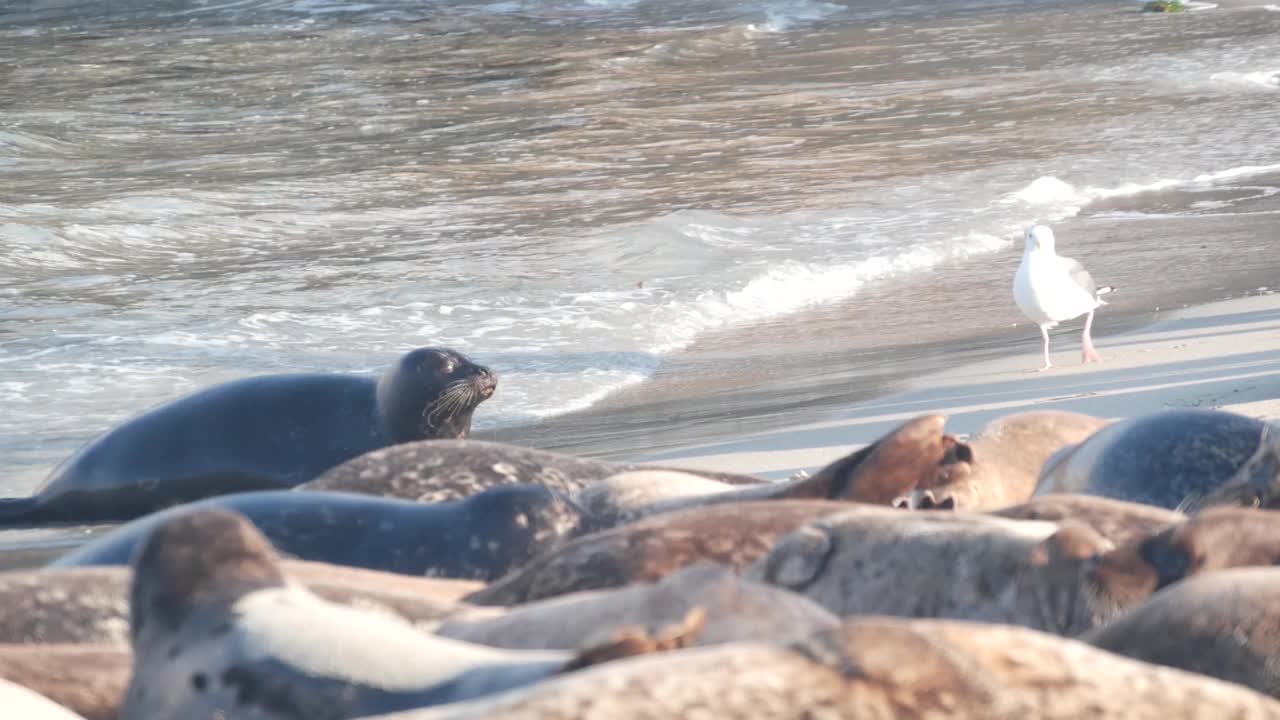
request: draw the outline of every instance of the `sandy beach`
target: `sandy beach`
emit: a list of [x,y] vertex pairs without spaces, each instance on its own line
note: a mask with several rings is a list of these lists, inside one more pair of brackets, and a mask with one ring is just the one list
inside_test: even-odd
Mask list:
[[1140,329],[1099,340],[1102,364],[1080,365],[1078,338],[1055,337],[1052,356],[1056,367],[1045,373],[1035,373],[1039,356],[1032,351],[957,367],[913,380],[905,391],[852,405],[836,419],[751,434],[731,441],[684,447],[635,459],[702,469],[753,473],[777,479],[800,470],[813,470],[869,442],[911,417],[931,411],[947,415],[949,432],[968,435],[999,415],[1035,409],[1069,410],[1114,419],[1167,409],[1195,407],[1227,410],[1261,418],[1280,418],[1280,294],[1266,294],[1192,307],[1170,313],[1166,319]]

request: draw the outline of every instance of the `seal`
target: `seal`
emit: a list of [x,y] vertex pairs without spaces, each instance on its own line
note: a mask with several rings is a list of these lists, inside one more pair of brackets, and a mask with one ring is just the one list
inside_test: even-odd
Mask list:
[[1163,588],[1195,575],[1237,567],[1280,565],[1280,512],[1228,507],[1216,507],[1201,511],[1182,522],[1159,529],[1101,555],[1093,564],[1087,576],[1091,591],[1102,600],[1122,609],[1138,604]]
[[[1035,494],[1068,492],[1090,494],[1173,509],[1196,503],[1223,487],[1265,488],[1280,483],[1280,464],[1253,460],[1267,457],[1263,443],[1265,422],[1226,411],[1190,409],[1162,411],[1130,418],[1105,427],[1075,446],[1065,448],[1045,465]],[[1254,498],[1249,496],[1247,504],[1254,504]]]
[[892,430],[868,446],[828,464],[813,475],[761,486],[732,489],[687,485],[668,483],[668,497],[660,497],[653,482],[643,486],[643,492],[635,492],[616,476],[606,488],[593,486],[579,492],[579,498],[591,493],[590,503],[607,508],[624,520],[696,506],[789,498],[821,498],[910,509],[983,509],[1000,507],[1032,497],[1041,464],[1057,449],[1084,438],[1107,422],[1089,415],[1059,411],[1038,411],[1008,415],[990,422],[965,443],[944,432],[946,417],[939,414],[921,415]]
[[474,619],[466,617],[444,620],[434,631],[437,635],[479,644],[510,649],[570,649],[607,641],[622,627],[635,626],[656,634],[663,628],[679,624],[691,611],[702,608],[708,618],[695,644],[704,645],[743,641],[780,642],[796,639],[840,624],[834,615],[805,598],[779,588],[741,580],[730,568],[710,563],[698,563],[671,574],[656,583],[632,585],[611,590],[581,592],[515,607],[496,617]]
[[773,584],[799,592],[838,615],[875,615],[973,620],[1019,625],[1073,637],[1103,620],[1079,589],[1089,560],[1113,545],[1086,526],[998,518],[974,513],[898,513],[891,510],[861,511],[818,518],[780,539],[769,554],[744,571],[744,578]]
[[181,514],[214,508],[231,509],[249,518],[280,551],[296,558],[402,574],[488,581],[505,574],[570,537],[593,530],[592,521],[568,500],[538,485],[498,486],[468,499],[448,503],[426,504],[347,493],[264,491],[216,497],[146,516],[113,530],[49,564],[57,568],[127,564],[136,545],[156,527]]
[[574,493],[604,478],[631,471],[669,471],[695,475],[733,485],[762,484],[764,480],[748,476],[628,463],[613,463],[496,442],[468,439],[405,443],[367,453],[333,468],[314,480],[299,486],[298,490],[324,490],[350,492],[415,500],[421,502],[440,502],[468,497],[491,487],[510,484],[537,484],[559,492]]
[[694,508],[646,518],[608,530],[579,537],[543,554],[508,575],[463,598],[468,603],[483,605],[514,605],[585,590],[609,589],[639,582],[655,582],[680,569],[706,560],[740,570],[768,552],[775,540],[814,519],[857,508],[847,503],[818,500],[782,500],[765,503],[743,503]]
[[0,707],[4,708],[7,716],[24,720],[87,720],[68,709],[33,691],[0,678]]
[[243,516],[217,508],[178,514],[155,526],[140,544],[132,562],[133,576],[130,588],[130,634],[133,657],[132,678],[120,710],[119,719],[245,717],[299,720],[306,718],[351,718],[465,700],[520,686],[587,665],[579,653],[501,650],[419,633],[395,618],[330,603],[286,579],[266,538]]
[[1116,620],[1081,637],[1095,647],[1146,662],[1182,669],[1246,686],[1275,697],[1280,695],[1280,671],[1273,660],[1280,655],[1280,609],[1275,602],[1280,593],[1280,570],[1273,568],[1235,568],[1188,578],[1152,595],[1150,599],[1119,616]]
[[1014,413],[996,418],[982,427],[964,442],[968,452],[967,462],[953,463],[948,473],[938,476],[941,481],[932,487],[919,487],[907,496],[904,504],[912,508],[953,507],[957,509],[984,510],[1001,508],[1030,499],[1035,491],[1039,474],[1045,462],[1063,447],[1080,442],[1107,424],[1107,420],[1080,413],[1052,410]]
[[[32,690],[88,720],[114,720],[129,680],[131,657],[127,649],[119,647],[84,645],[14,645],[0,644],[0,678]],[[8,713],[11,709],[0,700],[0,705]],[[18,713],[6,717],[28,717]]]
[[1118,547],[1185,520],[1185,514],[1163,508],[1088,495],[1056,493],[1032,498],[1024,503],[986,512],[990,515],[1012,519],[1058,522],[1074,521],[1089,526]]
[[993,719],[1190,720],[1225,717],[1270,720],[1280,717],[1280,702],[1246,688],[1207,677],[1116,656],[1076,641],[1021,628],[973,622],[859,618],[791,644],[737,643],[619,661],[503,694],[453,706],[383,716],[376,720],[569,720],[715,717],[727,720],[788,720],[796,718],[875,718],[883,720],[989,720]]
[[465,437],[469,433],[474,409],[496,389],[496,375],[451,349],[419,348],[404,355],[379,379],[339,374],[304,374],[259,376],[217,385],[151,410],[127,422],[87,445],[59,467],[33,497],[0,499],[0,526],[126,521],[169,506],[216,495],[253,490],[289,488],[305,482],[350,459],[385,446],[424,439]]

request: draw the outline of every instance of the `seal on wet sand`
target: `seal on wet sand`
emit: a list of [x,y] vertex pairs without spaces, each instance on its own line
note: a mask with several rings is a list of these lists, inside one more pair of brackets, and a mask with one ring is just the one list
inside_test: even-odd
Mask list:
[[709,563],[699,563],[676,572],[653,584],[634,584],[613,590],[581,592],[519,606],[495,617],[473,619],[465,616],[444,621],[433,631],[440,636],[508,649],[544,649],[575,648],[607,640],[622,626],[637,626],[654,633],[678,623],[690,612],[701,607],[708,617],[695,644],[704,645],[741,641],[780,642],[802,637],[840,623],[834,615],[807,599],[779,588],[742,580],[729,568]]
[[[1265,422],[1226,411],[1189,409],[1163,411],[1135,417],[1108,425],[1073,447],[1065,448],[1045,464],[1035,495],[1064,492],[1089,494],[1174,509],[1188,504],[1194,506],[1223,487],[1264,488],[1280,484],[1280,463],[1266,462],[1264,438]],[[1258,504],[1255,492],[1240,497],[1244,505]]]
[[1182,522],[1152,532],[1101,555],[1092,565],[1087,577],[1092,591],[1102,599],[1120,608],[1127,608],[1143,601],[1159,590],[1194,575],[1236,567],[1280,565],[1280,512],[1230,507],[1217,507],[1201,511]]
[[343,374],[272,375],[248,378],[211,387],[146,412],[91,442],[58,468],[33,497],[0,499],[0,526],[125,521],[162,508],[215,495],[261,489],[283,489],[303,483],[352,458],[389,445],[430,438],[461,438],[469,434],[473,410],[496,388],[496,375],[451,349],[420,348],[406,354],[379,379]]
[[854,511],[858,506],[840,502],[819,500],[783,500],[764,503],[743,503],[701,507],[653,516],[609,530],[577,538],[536,558],[518,570],[463,598],[468,603],[487,605],[513,605],[583,590],[614,588],[636,582],[654,582],[682,568],[705,560],[740,570],[767,553],[778,538],[812,520],[834,513]]
[[1074,521],[1089,526],[1114,544],[1120,546],[1186,520],[1185,514],[1168,509],[1096,496],[1064,493],[1056,493],[1035,497],[1024,503],[984,512],[992,516],[1023,520],[1038,520],[1056,522]]
[[530,683],[579,666],[581,654],[546,651],[506,651],[423,634],[393,618],[330,603],[286,580],[265,537],[240,515],[222,510],[204,510],[177,515],[154,527],[134,554],[130,601],[133,672],[119,720],[148,720],[154,718],[206,718],[343,719],[465,700]]
[[[128,567],[106,566],[3,572],[0,579],[0,643],[31,644],[97,644],[123,646],[128,644],[128,586],[132,572]],[[280,560],[280,564],[289,577],[331,602],[397,615],[421,628],[430,628],[443,619],[457,615],[474,616],[485,610],[457,602],[460,596],[484,586],[479,582],[417,577],[307,561]]]
[[1280,568],[1235,568],[1188,578],[1156,593],[1145,602],[1120,615],[1116,620],[1085,635],[1081,639],[1099,648],[1142,661],[1182,669],[1244,685],[1275,697],[1280,697],[1280,670],[1274,660],[1280,656],[1280,602]]
[[860,618],[792,644],[741,643],[693,649],[667,655],[627,659],[492,697],[453,706],[383,716],[376,720],[566,720],[713,717],[725,720],[794,720],[798,718],[876,718],[880,720],[1053,720],[1205,720],[1228,717],[1255,720],[1280,719],[1280,702],[1239,686],[1187,672],[1151,665],[1097,650],[1080,642],[1025,629],[984,623]]
[[368,453],[333,468],[314,480],[299,486],[298,490],[331,490],[401,498],[427,502],[440,502],[468,497],[491,487],[509,484],[537,484],[559,492],[574,493],[601,479],[631,471],[670,471],[691,474],[734,485],[765,483],[761,479],[748,476],[626,463],[614,463],[496,442],[467,439],[406,443]]
[[744,578],[775,584],[807,596],[838,615],[887,615],[905,617],[962,619],[1015,624],[1069,636],[1087,630],[1102,620],[1081,590],[1081,580],[1090,559],[1113,546],[1087,526],[999,518],[971,513],[898,513],[888,510],[831,515],[814,521],[779,539],[770,553],[745,571]]
[[223,508],[243,514],[260,529],[280,551],[297,558],[403,574],[490,581],[518,567],[570,537],[594,529],[591,519],[565,498],[540,486],[521,485],[497,487],[462,501],[428,504],[348,493],[265,491],[216,497],[146,516],[113,530],[51,563],[49,567],[126,564],[136,546],[151,530],[177,516],[199,510]]
[[[129,680],[131,657],[127,649],[115,646],[26,644],[22,645],[0,644],[0,678],[32,690],[88,720],[114,720]],[[21,713],[9,714],[12,710],[0,700],[6,718],[26,718]]]

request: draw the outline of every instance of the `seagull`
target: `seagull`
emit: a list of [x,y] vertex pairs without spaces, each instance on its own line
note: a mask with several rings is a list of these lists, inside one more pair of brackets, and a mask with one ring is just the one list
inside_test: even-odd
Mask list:
[[1080,262],[1056,254],[1054,232],[1046,225],[1033,225],[1026,231],[1024,255],[1014,278],[1013,291],[1015,302],[1026,317],[1039,325],[1044,345],[1044,366],[1037,371],[1042,372],[1051,368],[1048,331],[1062,322],[1087,314],[1082,337],[1083,364],[1100,360],[1091,338],[1091,327],[1095,309],[1106,303],[1099,297],[1114,290],[1111,286],[1097,288],[1093,279]]

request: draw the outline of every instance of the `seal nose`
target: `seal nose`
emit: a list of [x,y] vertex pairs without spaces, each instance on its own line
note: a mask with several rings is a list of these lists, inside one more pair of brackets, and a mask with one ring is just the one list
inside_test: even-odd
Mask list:
[[497,384],[497,375],[487,368],[480,367],[473,381],[476,385],[483,398],[488,399],[494,394]]

